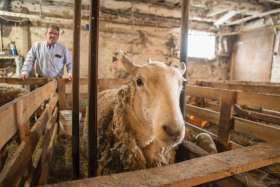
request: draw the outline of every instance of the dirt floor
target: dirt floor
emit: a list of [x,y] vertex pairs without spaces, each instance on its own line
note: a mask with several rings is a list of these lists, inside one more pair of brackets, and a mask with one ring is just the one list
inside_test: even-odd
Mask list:
[[[56,140],[54,148],[53,157],[50,163],[48,181],[48,183],[57,183],[59,182],[73,180],[72,177],[72,141],[71,136],[64,134],[60,133],[62,134],[59,134]],[[84,154],[82,154],[82,147],[80,147],[80,178],[85,178],[87,177],[88,165],[87,159],[86,159]],[[81,139],[80,141],[80,146],[81,144]],[[81,134],[80,137],[82,137]]]

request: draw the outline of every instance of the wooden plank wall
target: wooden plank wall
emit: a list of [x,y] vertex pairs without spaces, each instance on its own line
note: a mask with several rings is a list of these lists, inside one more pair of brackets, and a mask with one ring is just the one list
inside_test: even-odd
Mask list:
[[[273,52],[273,43],[275,34],[272,28],[265,28],[249,32],[243,33],[239,36],[238,40],[235,45],[232,53],[231,66],[231,80],[252,81],[265,81],[269,82],[271,78],[271,71]],[[262,47],[255,47],[260,46]]]

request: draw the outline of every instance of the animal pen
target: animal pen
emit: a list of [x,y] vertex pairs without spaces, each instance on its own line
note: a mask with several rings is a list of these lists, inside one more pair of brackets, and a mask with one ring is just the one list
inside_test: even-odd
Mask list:
[[[114,88],[118,88],[128,81],[124,79],[98,79],[96,70],[97,54],[92,52],[91,57],[90,69],[89,79],[79,79],[79,66],[76,59],[74,80],[72,89],[72,82],[65,79],[52,80],[44,79],[31,79],[23,80],[16,78],[0,78],[0,83],[22,85],[27,85],[37,88],[32,91],[24,94],[7,103],[0,107],[0,187],[13,186],[34,186],[38,185],[57,186],[109,186],[195,186],[203,184],[213,183],[224,186],[265,186],[264,182],[253,177],[260,171],[275,178],[280,177],[280,127],[280,83],[256,83],[237,81],[222,81],[218,82],[198,81],[185,85],[184,102],[186,117],[185,126],[196,134],[203,132],[211,135],[218,147],[219,153],[209,155],[209,153],[190,142],[185,142],[182,147],[199,158],[187,160],[181,154],[183,161],[167,166],[91,178],[64,182],[56,184],[47,184],[48,175],[50,168],[49,162],[53,156],[53,149],[58,135],[61,130],[59,124],[65,127],[70,123],[59,111],[75,109],[75,121],[79,120],[79,112],[85,113],[86,109],[85,104],[89,102],[90,111],[94,110],[96,97],[98,91]],[[214,129],[200,128],[195,121],[190,120],[187,116],[193,116],[215,125]],[[235,133],[242,133],[250,136],[254,141],[237,142],[234,138]],[[96,50],[97,37],[93,36],[91,42],[92,50]],[[91,122],[95,121],[95,116],[91,116]],[[79,178],[77,172],[73,178]],[[73,94],[76,99],[72,102]],[[10,146],[14,148],[9,152]],[[95,22],[98,19],[90,19]],[[76,41],[80,39],[77,35]],[[74,57],[79,58],[79,54]],[[76,169],[80,167],[76,164]]]
[[[255,183],[250,183],[250,171],[260,169],[279,177],[279,168],[278,164],[280,159],[279,134],[280,105],[279,84],[262,83],[261,86],[246,82],[211,82],[199,81],[194,85],[187,85],[186,88],[188,96],[206,99],[215,99],[218,103],[219,107],[206,101],[204,106],[193,104],[186,104],[186,113],[206,120],[218,126],[217,135],[187,122],[187,126],[197,132],[206,132],[212,135],[217,143],[221,144],[220,153],[207,156],[205,152],[195,148],[187,147],[194,153],[203,157],[193,159],[163,167],[98,177],[51,185],[52,186],[77,186],[81,185],[124,186],[194,186],[215,181],[219,182],[223,179],[232,176],[241,181],[248,179],[248,185],[253,187]],[[1,133],[1,164],[6,166],[1,170],[0,179],[1,186],[12,186],[18,184],[32,185],[37,184],[46,184],[48,173],[48,162],[52,156],[52,151],[58,131],[58,110],[71,109],[71,82],[67,80],[49,81],[45,79],[39,80],[29,80],[25,83],[21,80],[12,78],[0,78],[1,82],[6,82],[12,84],[38,84],[43,85],[33,91],[17,98],[1,107],[0,111],[2,128]],[[257,144],[244,147],[230,140],[230,135],[232,131],[240,132],[251,135],[260,140]],[[20,141],[11,158],[6,161],[4,149],[17,133],[20,137]],[[122,85],[127,80],[99,80],[98,85],[99,91]],[[80,80],[82,101],[87,100],[87,80]],[[35,111],[39,118],[30,128],[29,120]],[[38,152],[37,146],[41,147]]]

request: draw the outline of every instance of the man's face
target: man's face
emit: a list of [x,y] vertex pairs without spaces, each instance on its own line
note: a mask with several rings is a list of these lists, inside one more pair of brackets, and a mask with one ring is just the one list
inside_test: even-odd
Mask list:
[[46,37],[46,39],[48,44],[51,45],[55,44],[58,40],[59,36],[59,33],[56,29],[50,28],[47,30]]

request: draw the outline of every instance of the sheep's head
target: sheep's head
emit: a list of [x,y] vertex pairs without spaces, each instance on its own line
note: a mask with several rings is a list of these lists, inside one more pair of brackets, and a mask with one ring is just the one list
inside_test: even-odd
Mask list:
[[184,80],[183,76],[185,69],[184,70],[169,66],[161,62],[152,61],[140,66],[134,64],[127,59],[123,53],[119,52],[112,60],[116,63],[122,63],[124,67],[130,75],[134,85],[135,91],[131,106],[131,111],[139,123],[131,124],[133,125],[137,124],[139,126],[134,128],[138,134],[143,135],[142,140],[144,143],[153,140],[158,140],[163,147],[171,147],[175,146],[182,141],[185,133],[185,129],[183,117],[179,105],[179,99]]

